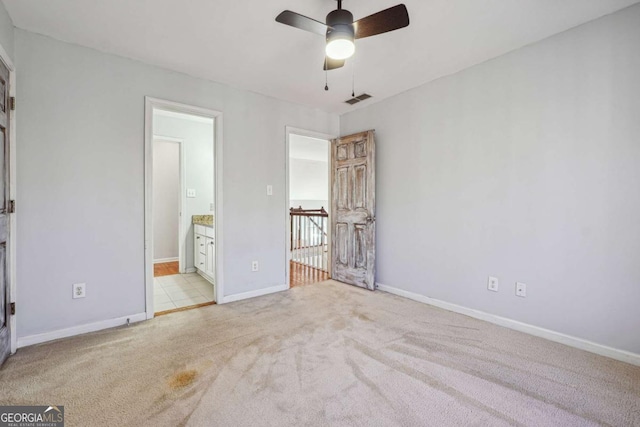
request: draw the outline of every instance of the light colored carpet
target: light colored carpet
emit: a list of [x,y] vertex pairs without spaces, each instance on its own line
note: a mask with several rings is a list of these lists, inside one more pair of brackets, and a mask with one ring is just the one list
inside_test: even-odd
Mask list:
[[68,426],[121,425],[178,426],[276,426],[339,425],[360,426],[529,425],[533,426],[640,425],[640,367],[629,365],[388,294],[363,290],[329,281],[249,300],[167,315],[148,322],[21,349],[0,371],[0,403],[5,404],[64,404]]

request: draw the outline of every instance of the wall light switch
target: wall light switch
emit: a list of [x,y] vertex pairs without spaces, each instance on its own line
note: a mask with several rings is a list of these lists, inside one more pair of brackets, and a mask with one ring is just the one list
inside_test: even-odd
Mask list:
[[187,189],[187,197],[190,198],[195,198],[196,196],[196,190],[194,189]]
[[267,194],[268,196],[272,196],[273,194],[273,186],[271,185],[267,185]]
[[527,285],[523,283],[517,282],[516,285],[516,296],[522,297],[526,297],[526,287]]

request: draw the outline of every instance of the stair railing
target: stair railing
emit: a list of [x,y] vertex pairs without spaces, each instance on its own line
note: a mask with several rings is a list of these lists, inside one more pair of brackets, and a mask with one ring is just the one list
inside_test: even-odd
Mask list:
[[300,264],[323,271],[328,272],[328,240],[327,236],[328,226],[328,213],[323,207],[320,209],[304,209],[300,206],[299,208],[290,208],[291,236],[290,234],[291,260]]

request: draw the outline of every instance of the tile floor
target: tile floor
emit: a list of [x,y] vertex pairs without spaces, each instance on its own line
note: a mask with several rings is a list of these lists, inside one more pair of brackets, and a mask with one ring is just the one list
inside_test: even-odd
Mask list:
[[214,301],[214,288],[212,284],[196,273],[189,273],[187,274],[179,274],[157,277],[154,278],[154,301],[155,313],[165,311]]

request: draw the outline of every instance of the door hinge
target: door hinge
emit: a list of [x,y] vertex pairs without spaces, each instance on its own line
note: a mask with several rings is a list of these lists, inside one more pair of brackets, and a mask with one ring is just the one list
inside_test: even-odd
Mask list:
[[10,313],[11,315],[15,315],[16,311],[16,307],[15,302],[11,302],[13,303],[10,303]]
[[8,213],[15,213],[15,201],[13,200],[9,200],[8,203]]
[[9,104],[10,110],[14,111],[16,108],[16,98],[14,97],[10,97],[9,100]]

